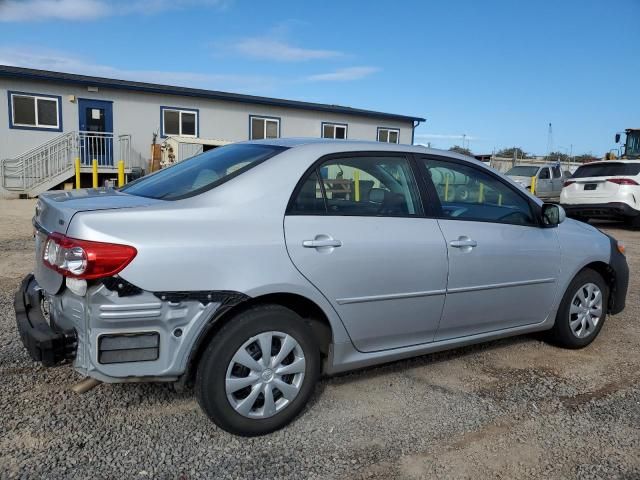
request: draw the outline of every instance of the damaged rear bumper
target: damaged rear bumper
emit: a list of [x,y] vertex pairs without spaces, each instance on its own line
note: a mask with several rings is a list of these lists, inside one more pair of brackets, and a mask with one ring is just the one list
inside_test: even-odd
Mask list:
[[32,358],[47,367],[69,362],[80,374],[105,382],[113,383],[147,381],[175,381],[184,374],[195,353],[206,340],[206,334],[222,313],[249,297],[235,292],[220,291],[204,292],[149,292],[129,285],[122,278],[90,283],[85,294],[81,296],[64,287],[53,296],[40,287],[34,275],[29,274],[23,281],[15,297],[15,309],[18,328],[22,342]]
[[57,327],[52,317],[46,318],[42,303],[47,301],[42,290],[35,280],[33,274],[29,274],[22,282],[14,297],[14,304],[17,326],[22,342],[33,360],[42,362],[44,366],[52,366],[71,361],[76,357],[77,343],[77,336],[74,330],[63,330]]

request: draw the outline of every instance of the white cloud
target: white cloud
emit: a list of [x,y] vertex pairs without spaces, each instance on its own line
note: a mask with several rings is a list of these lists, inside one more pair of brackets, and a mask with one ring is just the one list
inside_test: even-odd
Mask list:
[[376,67],[361,66],[359,67],[350,67],[339,69],[333,72],[313,75],[306,77],[306,80],[311,81],[350,81],[362,79],[379,71],[380,69]]
[[110,10],[107,4],[100,0],[6,0],[0,4],[0,21],[11,22],[30,21],[47,19],[70,20],[95,19],[109,14]]
[[310,49],[294,46],[286,42],[266,37],[253,37],[243,39],[229,45],[220,47],[219,50],[229,50],[238,54],[253,58],[279,61],[290,62],[336,58],[343,56],[342,52],[332,50],[316,49]]
[[214,74],[190,72],[152,70],[142,70],[122,69],[106,65],[97,64],[63,52],[43,49],[31,49],[12,47],[0,47],[0,64],[14,66],[88,75],[127,80],[220,90],[241,91],[248,93],[259,93],[264,94],[270,90],[277,84],[276,79],[266,76],[254,75]]
[[213,6],[222,7],[226,6],[231,0],[98,0],[0,0],[0,22],[20,22],[39,21],[51,19],[72,21],[89,20],[116,15],[139,14],[151,14],[190,7],[190,6],[209,7]]

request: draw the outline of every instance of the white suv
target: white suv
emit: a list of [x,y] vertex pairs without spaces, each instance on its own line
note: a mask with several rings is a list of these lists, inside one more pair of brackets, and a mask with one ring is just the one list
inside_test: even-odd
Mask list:
[[640,160],[617,160],[594,162],[580,166],[569,180],[565,182],[560,198],[560,202],[570,217],[586,220],[593,218],[623,219],[632,226],[640,228]]

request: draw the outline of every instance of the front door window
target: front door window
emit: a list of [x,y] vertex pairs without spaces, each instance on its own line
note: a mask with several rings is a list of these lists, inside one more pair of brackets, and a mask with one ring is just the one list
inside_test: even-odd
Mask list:
[[435,188],[442,208],[442,213],[445,218],[464,220],[486,221],[527,225],[535,223],[530,206],[526,199],[512,188],[493,176],[479,169],[465,164],[447,161],[433,160],[426,160],[425,165]]

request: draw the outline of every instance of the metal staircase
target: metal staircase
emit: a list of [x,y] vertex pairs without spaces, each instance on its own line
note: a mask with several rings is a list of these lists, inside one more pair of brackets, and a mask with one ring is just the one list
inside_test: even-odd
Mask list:
[[[8,191],[20,193],[29,197],[34,197],[58,185],[71,177],[75,174],[74,166],[76,158],[80,158],[83,167],[90,167],[93,158],[98,159],[100,170],[114,168],[113,133],[105,133],[77,132],[73,131],[60,135],[41,145],[28,151],[13,159],[5,159],[0,162],[0,175],[3,188]],[[125,160],[125,168],[130,168],[130,156],[131,140],[130,135],[119,135],[118,140],[118,152],[120,159]]]

